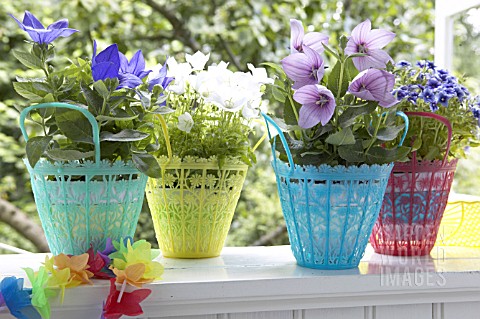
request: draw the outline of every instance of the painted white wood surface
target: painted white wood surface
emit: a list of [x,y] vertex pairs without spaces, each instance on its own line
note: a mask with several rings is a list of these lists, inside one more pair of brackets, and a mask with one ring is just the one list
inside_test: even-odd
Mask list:
[[[418,258],[405,258],[377,255],[369,246],[359,268],[339,271],[327,271],[308,269],[296,265],[289,246],[270,247],[226,247],[219,258],[196,260],[168,259],[159,257],[165,267],[164,280],[148,285],[153,294],[142,304],[145,312],[141,318],[158,319],[301,319],[329,318],[370,319],[395,318],[432,319],[480,318],[480,249],[437,247],[430,256]],[[67,291],[64,304],[60,306],[57,299],[53,302],[52,319],[76,319],[99,318],[102,301],[108,293],[108,282],[95,280],[95,285],[78,287]],[[39,268],[45,256],[41,254],[29,255],[0,255],[0,277],[12,275],[24,277],[23,267]],[[12,318],[4,314],[0,314],[0,319]]]

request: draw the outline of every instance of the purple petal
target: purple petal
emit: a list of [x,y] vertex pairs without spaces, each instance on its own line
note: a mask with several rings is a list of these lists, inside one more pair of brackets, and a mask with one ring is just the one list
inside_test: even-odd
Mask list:
[[152,70],[144,70],[146,71],[142,71],[137,74],[137,76],[141,79],[145,78],[148,74],[152,72]]
[[306,85],[297,90],[293,95],[293,99],[299,103],[302,104],[312,104],[316,103],[319,97],[319,91],[317,86],[315,85]]
[[293,53],[282,60],[281,62],[283,69],[289,78],[295,81],[307,78],[311,75],[312,69],[312,64],[309,58],[305,54],[301,53]]
[[120,61],[118,48],[117,44],[113,44],[111,45],[101,52],[95,57],[96,63],[106,62],[110,62],[116,65],[118,65],[118,69],[120,66]]
[[38,29],[45,29],[45,28],[41,22],[32,14],[28,11],[26,10],[24,15],[23,24],[26,26],[33,27],[31,28]]
[[42,43],[50,43],[52,42],[59,37],[67,37],[76,32],[78,32],[78,30],[66,28],[67,29],[56,29],[48,30],[48,32],[41,34],[43,37],[41,36],[42,40],[43,38]]
[[318,52],[314,50],[307,46],[303,48],[304,50],[304,54],[310,59],[311,63],[311,70],[314,69],[318,69],[323,68],[324,62],[322,58]]
[[369,69],[371,64],[368,58],[369,57],[353,57],[352,60],[354,64],[358,71],[363,71]]
[[139,77],[140,72],[144,71],[145,67],[145,61],[141,50],[138,50],[134,55],[130,61],[128,65],[128,73],[130,73],[134,74]]
[[309,47],[314,50],[321,54],[324,50],[322,43],[327,44],[328,44],[329,38],[328,36],[318,32],[308,32],[303,38],[303,45]]
[[22,30],[27,31],[25,25],[14,16],[11,14],[8,15],[13,18],[17,23]]
[[61,19],[48,26],[47,29],[51,30],[56,29],[61,29],[68,28],[68,24],[69,24],[67,19]]
[[93,49],[92,60],[91,64],[92,62],[92,67],[96,64],[95,57],[96,57],[97,45],[95,39],[93,43]]
[[350,37],[347,43],[345,50],[345,54],[347,55],[351,55],[357,53],[358,53],[358,47],[353,38],[351,37]]
[[118,78],[118,73],[119,69],[117,64],[110,62],[106,61],[108,62],[103,62],[95,64],[91,69],[92,69],[92,74],[94,81],[103,80],[107,79],[108,78]]
[[121,52],[119,52],[120,70],[120,72],[124,73],[128,73],[128,67],[129,65],[128,60],[125,55]]
[[375,29],[371,31],[370,31],[368,35],[365,43],[369,50],[370,49],[382,49],[382,48],[393,40],[395,36],[395,33],[386,30],[380,29]]
[[378,49],[373,49],[368,52],[372,62],[375,66],[371,67],[378,68],[385,68],[388,61],[393,61],[389,54],[386,52],[382,50]]
[[131,89],[135,88],[143,83],[143,81],[135,75],[130,73],[127,73],[123,74],[119,74],[118,77],[120,81],[119,85],[117,89],[125,88],[129,88]]
[[363,43],[365,43],[369,32],[371,31],[371,21],[368,19],[356,26],[352,31],[352,37],[354,41],[358,44]]
[[300,109],[299,114],[299,118],[298,123],[300,127],[307,129],[312,127],[316,125],[321,122],[322,116],[322,108],[318,105],[314,103],[312,104],[304,104]]
[[308,85],[313,85],[317,84],[317,81],[314,79],[310,77],[306,78],[303,78],[296,81],[294,83],[292,86],[293,89],[296,90]]
[[295,19],[291,19],[290,22],[291,29],[290,48],[291,53],[296,53],[302,47],[302,43],[304,35],[304,29],[301,21]]
[[386,92],[382,99],[379,101],[379,105],[385,108],[388,108],[400,102],[395,98],[395,96],[390,93]]

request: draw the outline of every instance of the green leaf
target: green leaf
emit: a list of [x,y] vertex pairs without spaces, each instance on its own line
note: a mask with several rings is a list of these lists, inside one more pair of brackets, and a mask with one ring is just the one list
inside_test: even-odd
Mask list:
[[68,161],[86,159],[92,157],[94,157],[95,153],[94,151],[84,152],[83,152],[76,150],[51,149],[53,150],[48,150],[46,153],[48,157],[55,161]]
[[93,137],[92,128],[90,123],[84,115],[78,111],[74,110],[67,109],[63,109],[57,108],[55,114],[56,124],[66,137],[74,141],[83,142],[93,144]]
[[358,141],[354,144],[350,145],[342,145],[338,147],[338,152],[340,157],[348,162],[355,163],[361,162],[365,162],[366,158],[366,157],[362,143],[362,141]]
[[[138,118],[138,115],[130,116],[114,116],[116,117],[110,116],[99,115],[96,117],[97,121],[130,121],[135,119]],[[124,115],[123,113],[122,115]]]
[[327,85],[328,89],[332,92],[335,97],[340,97],[344,96],[348,88],[349,80],[348,71],[347,73],[344,67],[343,71],[343,75],[341,78],[342,68],[342,62],[338,61],[333,68],[329,76]]
[[152,111],[151,112],[151,113],[158,114],[163,114],[161,115],[169,114],[174,112],[176,111],[166,106],[162,106]]
[[351,82],[359,73],[359,72],[355,66],[352,59],[347,59],[345,62],[345,68],[348,82]]
[[100,115],[102,111],[104,100],[99,94],[83,83],[81,83],[80,86],[88,106],[88,110],[94,115]]
[[27,158],[31,167],[35,167],[36,164],[45,152],[52,138],[51,136],[39,136],[37,137],[33,137],[29,139],[28,140],[26,144],[26,152]]
[[403,160],[410,153],[411,147],[402,146],[394,149],[386,149],[379,146],[375,146],[370,149],[366,155],[368,164],[384,164]]
[[355,144],[355,138],[350,127],[346,127],[340,131],[333,134],[327,137],[326,142],[333,145],[346,145]]
[[282,80],[285,80],[287,78],[285,73],[281,65],[273,63],[267,62],[265,62],[260,64],[262,66],[267,66],[275,70],[276,74],[278,74]]
[[93,83],[94,90],[95,89],[100,95],[102,97],[105,99],[108,99],[110,92],[102,80],[99,80]]
[[115,134],[107,131],[101,132],[100,136],[100,140],[103,141],[111,141],[126,142],[139,141],[144,139],[150,136],[149,134],[141,132],[141,131],[129,129],[125,129]]
[[338,119],[340,127],[344,128],[345,127],[353,125],[357,117],[362,115],[369,114],[375,110],[377,106],[377,102],[369,102],[367,105],[359,107],[350,107],[345,110],[339,117]]
[[143,173],[150,177],[155,178],[160,178],[161,176],[161,169],[157,161],[152,155],[148,154],[133,154],[132,159],[136,167]]
[[16,92],[23,97],[31,101],[40,101],[43,97],[47,95],[47,92],[39,90],[34,87],[32,82],[13,82],[13,86]]
[[44,66],[41,60],[37,57],[31,53],[21,51],[17,50],[12,50],[13,55],[24,65],[29,68],[34,70],[38,69],[42,69],[45,67]]
[[275,86],[271,86],[272,90],[272,94],[275,99],[276,100],[282,103],[285,103],[286,97],[284,92],[277,87]]
[[406,125],[402,124],[401,125],[395,126],[389,126],[384,128],[380,128],[377,133],[376,137],[380,140],[385,141],[390,141],[394,139],[398,136],[398,133],[402,131]]
[[[293,102],[293,106],[290,99],[285,100],[283,119],[284,118],[286,124],[291,125],[298,125],[298,123],[297,118],[295,114],[298,114],[301,107],[301,105],[294,101]],[[295,108],[295,112],[293,108]]]

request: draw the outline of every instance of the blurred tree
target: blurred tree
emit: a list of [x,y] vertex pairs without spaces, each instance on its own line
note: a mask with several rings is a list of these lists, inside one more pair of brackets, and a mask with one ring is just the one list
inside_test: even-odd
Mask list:
[[[14,94],[11,82],[15,75],[21,75],[18,65],[9,51],[13,48],[20,48],[26,36],[6,13],[11,13],[20,18],[26,8],[47,24],[63,17],[68,18],[71,27],[79,29],[80,33],[56,43],[57,51],[67,58],[91,55],[93,38],[97,40],[101,49],[114,42],[118,44],[121,51],[131,55],[140,47],[146,56],[149,64],[164,63],[167,55],[182,58],[183,52],[192,53],[197,50],[212,52],[211,62],[225,60],[239,70],[246,70],[246,63],[260,64],[265,61],[279,62],[289,52],[289,18],[301,19],[309,31],[316,30],[330,35],[333,43],[341,33],[349,33],[354,26],[367,18],[371,19],[374,27],[390,29],[398,35],[388,49],[394,59],[407,59],[432,58],[433,49],[433,1],[411,0],[371,0],[367,1],[339,0],[304,0],[298,1],[246,0],[242,1],[230,0],[177,0],[173,1],[161,0],[25,0],[7,1],[3,0],[0,9],[0,50],[3,58],[0,62],[0,118],[0,196],[17,206],[35,219],[36,215],[27,175],[21,159],[24,153],[24,144],[17,125],[18,114],[13,107],[24,102]],[[258,165],[250,169],[228,240],[228,245],[271,244],[287,243],[273,172],[269,164],[269,146],[265,142],[258,154]],[[151,220],[148,214],[148,206],[144,205],[136,235],[155,243]],[[0,240],[27,249],[35,249],[32,245],[22,240],[7,225],[0,225]],[[272,103],[269,110],[274,111],[278,106]]]

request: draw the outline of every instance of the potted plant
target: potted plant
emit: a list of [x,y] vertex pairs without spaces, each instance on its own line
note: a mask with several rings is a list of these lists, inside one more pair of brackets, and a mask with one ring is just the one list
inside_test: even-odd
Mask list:
[[[97,46],[95,41],[91,60],[79,58],[66,67],[60,63],[53,64],[55,57],[54,39],[69,36],[78,31],[68,28],[68,21],[64,18],[45,28],[38,19],[26,10],[23,23],[12,16],[31,38],[29,51],[13,50],[14,56],[25,66],[36,71],[32,77],[24,78],[17,77],[13,85],[18,94],[27,99],[29,106],[21,111],[20,124],[23,135],[27,142],[25,163],[31,176],[32,187],[39,215],[52,253],[78,254],[87,250],[92,243],[95,250],[104,246],[107,238],[118,240],[123,237],[133,236],[144,197],[147,176],[158,176],[159,168],[154,158],[149,152],[158,149],[158,144],[152,143],[149,138],[153,128],[150,122],[158,106],[143,98],[142,92],[150,88],[154,101],[160,94],[159,90],[151,87],[145,81],[148,72],[141,51],[137,51],[130,61],[119,51],[115,43],[97,54]],[[41,131],[35,130],[28,137],[25,125],[25,118],[30,119]]]
[[[401,146],[402,142],[397,142],[389,149],[382,145],[396,139],[399,133],[407,129],[409,120],[401,113],[405,123],[395,115],[396,98],[391,94],[394,84],[394,75],[384,70],[391,59],[382,48],[394,38],[394,34],[385,30],[372,30],[370,21],[366,20],[353,29],[351,37],[340,36],[337,50],[328,45],[329,37],[315,31],[304,34],[302,23],[297,20],[291,20],[290,55],[283,59],[280,66],[269,64],[276,71],[277,77],[272,88],[273,95],[283,106],[283,116],[274,120],[270,116],[264,115],[267,125],[275,128],[279,135],[271,139],[273,160],[272,165],[276,175],[279,194],[293,253],[299,265],[312,268],[327,269],[341,269],[357,267],[363,255],[373,225],[378,216],[388,178],[394,161],[404,158],[409,151],[408,147]],[[328,69],[322,55],[325,51],[331,62]]]
[[[252,121],[259,116],[265,84],[273,81],[267,77],[266,70],[248,65],[250,72],[231,72],[223,61],[216,65],[205,66],[210,56],[197,52],[193,55],[186,54],[186,62],[180,63],[170,57],[162,68],[164,88],[170,83],[165,92],[166,105],[162,108],[164,115],[158,117],[157,127],[163,132],[160,138],[160,149],[155,153],[161,168],[161,179],[149,179],[147,186],[147,198],[154,223],[156,235],[162,254],[167,257],[186,258],[202,258],[219,256],[223,247],[249,166],[255,162],[254,151],[261,141],[252,148],[249,137],[253,130]],[[176,79],[171,84],[171,75]]]
[[377,253],[393,255],[414,256],[428,255],[435,244],[441,220],[446,206],[458,159],[464,157],[467,148],[479,145],[478,136],[478,120],[480,116],[478,105],[472,102],[469,92],[458,80],[446,70],[437,68],[432,61],[421,60],[413,66],[407,61],[399,62],[394,70],[397,79],[394,94],[399,102],[398,109],[403,111],[409,116],[411,125],[406,140],[413,147],[407,162],[396,162],[390,177],[379,218],[375,224],[370,240]]

